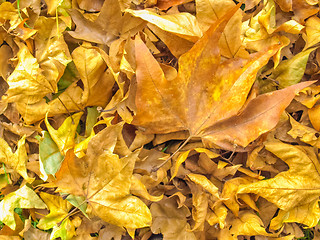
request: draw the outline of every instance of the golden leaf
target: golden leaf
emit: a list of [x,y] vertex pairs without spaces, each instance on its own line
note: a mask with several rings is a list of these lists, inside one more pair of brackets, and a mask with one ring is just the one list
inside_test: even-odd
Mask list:
[[278,174],[273,178],[245,185],[241,185],[238,190],[238,194],[243,193],[255,193],[273,203],[281,209],[281,210],[288,211],[296,207],[310,203],[319,198],[320,194],[320,184],[319,177],[320,165],[317,156],[311,147],[295,146],[283,143],[278,140],[274,140],[265,143],[266,149],[287,163],[289,167],[289,170]]

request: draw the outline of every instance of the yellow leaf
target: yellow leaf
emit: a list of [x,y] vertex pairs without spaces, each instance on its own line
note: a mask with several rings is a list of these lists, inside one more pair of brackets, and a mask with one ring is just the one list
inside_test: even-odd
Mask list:
[[81,117],[83,113],[79,112],[65,119],[65,120],[58,130],[55,130],[50,124],[46,116],[45,120],[46,126],[51,137],[57,145],[61,153],[66,154],[66,153],[69,149],[73,148],[75,144],[74,140],[75,138],[75,134]]
[[67,27],[65,23],[62,20],[53,18],[39,17],[34,27],[38,32],[35,37],[36,57],[42,71],[42,73],[45,77],[50,83],[57,83],[62,76],[66,68],[67,64],[72,61],[68,46],[65,41],[62,33]]
[[56,92],[57,89],[56,82],[49,81],[42,73],[36,58],[34,58],[28,49],[24,44],[21,44],[19,51],[17,55],[18,59],[18,63],[15,69],[12,73],[8,78],[7,81],[9,88],[7,92],[7,96],[6,100],[9,102],[19,102],[21,101],[26,103],[31,104],[35,103],[39,101],[47,94]]
[[231,223],[231,227],[230,232],[233,236],[246,235],[252,236],[252,235],[273,236],[273,234],[267,233],[263,225],[263,223],[261,219],[254,213],[250,211],[242,211],[239,213],[239,217],[234,219]]
[[69,240],[73,238],[76,234],[75,227],[72,221],[68,218],[63,221],[62,221],[61,225],[57,226],[54,227],[52,232],[50,236],[50,239],[55,239],[60,237],[61,239],[62,240]]
[[[251,183],[253,181],[249,178],[239,177],[238,178],[234,178],[227,181],[224,185],[221,195],[221,199],[226,206],[232,211],[235,216],[239,216],[238,215],[240,207],[239,205],[241,203],[238,201],[237,192],[241,184]],[[247,194],[246,196],[241,199],[245,199],[247,204],[254,209],[257,210],[255,203]]]
[[122,131],[119,125],[113,125],[101,131],[91,139],[88,145],[86,156],[80,158],[76,158],[72,150],[68,151],[60,169],[56,174],[56,180],[52,183],[58,187],[57,191],[85,197],[88,204],[88,209],[95,215],[107,222],[121,227],[132,228],[139,228],[149,226],[152,218],[148,207],[138,198],[130,195],[131,177],[135,162],[139,152],[135,152],[122,158],[112,152],[116,149],[115,148],[118,136],[118,131]]
[[192,212],[192,217],[195,223],[191,231],[203,231],[204,229],[204,224],[206,219],[208,206],[208,197],[207,195],[200,186],[196,185],[191,185],[190,183],[190,187],[192,195],[192,205],[193,203]]
[[26,166],[28,159],[25,143],[25,136],[24,136],[19,140],[18,144],[18,148],[15,153],[12,153],[12,151],[10,147],[6,141],[4,139],[0,138],[0,162],[2,162],[8,166],[9,167],[13,169],[17,172],[29,183],[33,182],[35,178],[30,178],[27,173],[27,170]]
[[319,122],[320,116],[320,105],[317,105],[312,108],[308,110],[308,114],[310,121],[311,122],[313,127],[318,131],[320,131],[320,120]]
[[225,221],[228,213],[228,209],[224,206],[222,202],[218,202],[212,209],[212,211],[209,211],[206,219],[211,226],[212,226],[218,223],[220,227],[220,229],[223,229],[225,227],[226,223]]
[[[283,111],[293,98],[296,92],[311,84],[311,82],[289,88],[282,92],[273,92],[280,99],[274,100],[275,96],[263,95],[252,100],[246,107],[244,111],[237,115],[247,98],[248,94],[255,79],[255,75],[260,67],[264,65],[273,54],[279,49],[279,45],[254,55],[249,59],[233,59],[220,63],[219,49],[216,43],[220,36],[223,28],[236,9],[235,9],[215,23],[193,47],[190,51],[180,57],[179,62],[179,70],[177,78],[173,80],[167,79],[158,63],[141,40],[137,36],[135,44],[137,69],[136,68],[137,88],[135,98],[136,112],[131,123],[138,126],[147,133],[167,133],[184,130],[188,130],[191,137],[201,137],[207,147],[220,147],[233,150],[235,144],[245,147],[259,136],[275,127]],[[262,105],[267,104],[268,108]],[[271,102],[267,103],[266,99]]]
[[317,225],[320,219],[320,212],[319,203],[318,199],[315,200],[307,204],[296,207],[288,211],[280,210],[278,214],[270,223],[270,228],[276,230],[280,229],[283,225],[285,223],[290,223],[294,222],[303,224],[304,225],[308,228],[312,228]]
[[255,193],[273,203],[283,210],[288,211],[296,207],[310,203],[319,198],[320,194],[320,183],[319,179],[320,165],[317,156],[311,147],[295,146],[283,143],[278,140],[274,140],[265,143],[266,149],[284,161],[288,164],[289,170],[278,174],[273,178],[245,185],[241,185],[239,188],[238,193]]
[[208,179],[203,175],[191,173],[186,176],[192,181],[197,184],[201,186],[207,191],[214,196],[214,197],[219,198],[219,189]]
[[14,218],[14,209],[17,208],[36,208],[45,209],[46,207],[45,203],[43,202],[33,190],[26,186],[24,186],[19,189],[18,190],[7,195],[4,198],[0,203],[0,221],[1,221],[13,230],[15,230],[16,226],[16,224]]
[[305,30],[305,34],[303,34],[303,36],[306,42],[306,44],[304,48],[305,49],[309,48],[315,45],[320,42],[319,38],[320,34],[320,27],[319,29],[320,18],[313,16],[308,19],[305,24],[306,29]]
[[150,209],[152,214],[153,220],[151,227],[151,231],[156,234],[162,233],[165,239],[170,240],[185,239],[192,240],[196,240],[194,233],[190,232],[190,227],[187,221],[187,217],[190,216],[189,210],[185,207],[178,208],[175,200],[171,198],[172,199],[164,199],[157,203],[152,203]]
[[[220,49],[222,55],[226,57],[231,58],[238,56],[244,57],[248,57],[249,53],[245,51],[240,38],[241,33],[242,15],[242,11],[238,10],[230,20],[226,26],[219,41]],[[206,31],[211,25],[234,7],[235,5],[234,1],[230,0],[196,0],[196,16],[202,31]]]
[[296,139],[299,138],[300,140],[301,141],[308,144],[319,148],[320,146],[320,141],[317,136],[320,133],[314,129],[304,125],[296,121],[289,115],[290,121],[290,123],[292,127],[290,131],[287,133],[291,136]]
[[163,195],[157,196],[153,196],[149,194],[147,190],[145,185],[136,177],[133,175],[132,174],[131,181],[130,192],[134,195],[145,198],[146,199],[151,201],[156,202],[160,201],[163,197]]
[[202,32],[199,27],[196,18],[192,15],[188,13],[171,14],[163,15],[162,16],[148,10],[136,10],[127,9],[126,11],[134,16],[142,19],[150,23],[155,25],[161,29],[177,35],[183,38],[192,42],[196,42],[202,35]]
[[37,227],[43,230],[47,230],[52,228],[61,221],[67,216],[72,206],[67,200],[62,199],[62,197],[57,195],[52,195],[41,191],[40,196],[41,198],[45,203],[51,212],[43,218],[42,217],[37,225]]
[[187,158],[189,154],[190,150],[183,152],[179,154],[177,160],[175,162],[174,168],[171,178],[171,180],[176,177],[177,174],[180,166]]

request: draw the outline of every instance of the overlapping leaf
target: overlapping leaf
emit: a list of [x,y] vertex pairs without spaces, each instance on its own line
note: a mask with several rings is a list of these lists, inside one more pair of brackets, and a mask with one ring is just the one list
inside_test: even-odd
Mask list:
[[[191,137],[200,136],[210,142],[221,146],[221,139],[216,140],[214,131],[219,131],[219,127],[212,126],[216,123],[220,125],[227,124],[234,126],[237,118],[242,125],[236,124],[243,132],[237,135],[238,131],[233,131],[231,136],[225,130],[221,135],[231,139],[231,145],[236,144],[244,147],[263,133],[268,131],[276,125],[277,118],[293,98],[298,91],[311,83],[306,83],[286,90],[286,93],[273,93],[277,95],[282,95],[279,105],[271,103],[270,111],[263,116],[263,121],[259,120],[262,111],[257,112],[255,108],[266,109],[259,106],[259,102],[269,103],[273,97],[266,95],[258,99],[254,99],[252,103],[248,105],[244,111],[244,116],[253,121],[243,120],[239,116],[229,119],[237,114],[244,104],[254,81],[257,72],[281,46],[274,46],[267,50],[252,55],[250,59],[233,59],[221,63],[217,42],[228,20],[235,10],[216,22],[194,46],[190,51],[180,57],[178,77],[173,80],[167,80],[161,68],[141,40],[136,39],[137,85],[135,100],[137,109],[132,124],[139,126],[147,133],[166,133],[183,130],[188,130]],[[246,125],[254,126],[260,131],[252,133],[248,132]],[[266,125],[265,117],[270,118],[270,125]],[[242,140],[244,134],[248,139]],[[246,113],[250,112],[250,118]],[[223,130],[229,127],[223,126]]]
[[66,192],[78,196],[84,196],[88,204],[88,211],[101,218],[105,221],[119,226],[134,229],[148,226],[151,222],[151,215],[147,206],[138,198],[130,195],[130,187],[131,177],[138,151],[122,158],[113,153],[117,139],[117,132],[121,130],[121,125],[116,125],[107,128],[100,132],[91,139],[88,146],[87,155],[81,159],[76,158],[72,150],[68,151],[65,159],[60,169],[56,174],[57,179],[54,183],[60,192]]

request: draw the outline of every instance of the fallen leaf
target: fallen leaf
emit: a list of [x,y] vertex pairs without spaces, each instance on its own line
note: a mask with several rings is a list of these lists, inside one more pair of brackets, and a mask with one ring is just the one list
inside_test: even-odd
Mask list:
[[198,174],[191,173],[186,176],[191,180],[191,181],[201,186],[202,187],[216,198],[219,199],[219,189],[209,180],[204,176],[199,174]]
[[254,213],[250,211],[244,211],[239,214],[239,217],[234,219],[231,224],[232,226],[230,230],[230,232],[233,236],[246,235],[258,235],[267,236],[271,236],[274,234],[267,233],[263,225],[263,223],[261,219]]
[[18,149],[13,153],[10,147],[6,141],[4,139],[0,138],[1,147],[0,148],[0,161],[5,164],[9,167],[13,169],[21,175],[28,183],[32,183],[34,180],[34,178],[30,178],[28,175],[26,166],[28,159],[25,143],[25,136],[24,136],[19,140],[18,145]]
[[55,130],[50,124],[46,116],[45,121],[45,123],[49,133],[53,141],[55,142],[59,149],[62,154],[66,154],[66,152],[70,149],[74,147],[75,143],[75,136],[78,124],[83,113],[79,112],[65,119],[65,120],[58,130]]
[[[289,170],[278,174],[273,178],[245,185],[241,185],[238,190],[238,194],[245,193],[255,193],[273,203],[281,209],[281,210],[288,211],[296,207],[310,203],[319,198],[320,194],[320,183],[318,179],[318,173],[320,166],[317,157],[312,148],[309,147],[295,146],[283,143],[278,140],[274,140],[265,143],[266,149],[287,163],[289,167]],[[300,168],[303,164],[304,168]]]
[[41,198],[45,203],[51,212],[43,218],[42,217],[37,225],[39,229],[47,230],[55,227],[58,223],[66,218],[72,206],[69,202],[65,200],[61,197],[57,195],[53,195],[42,192],[40,195]]
[[75,157],[72,150],[68,151],[60,169],[56,174],[56,180],[53,184],[57,186],[59,192],[66,192],[78,196],[84,196],[87,203],[94,215],[98,216],[105,221],[109,223],[128,228],[136,228],[145,227],[149,225],[151,221],[151,215],[148,208],[140,199],[129,194],[131,178],[135,160],[139,152],[136,152],[122,158],[113,153],[117,138],[117,131],[114,130],[119,126],[111,126],[100,132],[91,139],[88,145],[87,153],[85,157],[79,159]]
[[11,102],[17,102],[21,101],[25,102],[29,104],[35,103],[41,100],[46,94],[51,93],[55,93],[57,89],[56,82],[54,81],[48,81],[42,73],[36,58],[33,57],[26,45],[22,45],[17,55],[18,59],[18,63],[13,72],[7,79],[9,87],[8,91],[6,92],[7,96],[6,101]]
[[[242,17],[242,10],[238,10],[230,19],[225,28],[219,41],[221,55],[229,58],[238,57],[248,57],[248,53],[245,49],[240,38],[241,33]],[[235,6],[234,1],[230,0],[225,1],[207,0],[196,0],[196,6],[197,10],[196,15],[202,30],[204,32],[218,19],[222,17]]]
[[304,51],[302,51],[297,54],[290,59],[282,61],[272,73],[269,77],[279,83],[280,88],[284,88],[298,83],[300,82],[304,74],[309,56],[312,51],[316,49],[317,48],[309,48]]
[[47,180],[48,176],[48,174],[50,174],[54,175],[59,169],[64,158],[64,157],[60,152],[59,148],[50,136],[50,135],[47,131],[43,131],[43,135],[39,140],[39,158],[40,170],[42,175],[40,176],[43,180]]
[[14,218],[14,209],[17,208],[36,208],[43,209],[47,208],[45,204],[35,192],[30,188],[26,186],[24,186],[19,189],[18,190],[7,195],[4,198],[0,203],[0,207],[2,210],[0,213],[0,221],[1,221],[13,230],[15,230],[16,226],[16,224]]
[[318,201],[318,199],[315,200],[307,204],[296,207],[288,211],[280,210],[278,214],[270,223],[270,228],[276,230],[277,230],[282,227],[284,223],[288,223],[293,222],[301,223],[309,228],[311,228],[317,225],[319,221],[320,217],[320,211]]
[[167,15],[162,16],[148,10],[138,10],[134,11],[134,10],[127,9],[126,11],[134,16],[142,19],[150,23],[155,25],[161,29],[177,35],[183,38],[192,42],[196,42],[202,35],[202,31],[200,29],[195,17],[188,13],[183,13]]
[[[245,102],[247,96],[259,67],[263,66],[274,53],[278,47],[256,55],[250,60],[240,59],[227,61],[221,66],[218,46],[214,43],[219,37],[227,20],[231,17],[233,12],[230,12],[228,15],[221,19],[209,29],[204,36],[194,46],[189,52],[180,57],[178,77],[173,81],[168,81],[165,77],[160,67],[147,48],[140,39],[136,38],[137,86],[137,90],[135,99],[137,108],[132,124],[140,126],[147,133],[167,133],[182,130],[188,130],[190,134],[190,138],[194,136],[200,136],[204,137],[208,134],[203,130],[217,122],[237,114]],[[241,66],[240,70],[234,71],[231,76],[230,73],[235,66],[239,67]],[[208,76],[214,76],[207,81],[203,81]],[[241,88],[241,95],[237,90]],[[224,78],[225,73],[229,76]],[[200,91],[202,94],[195,94]]]
[[164,240],[186,239],[195,240],[196,238],[194,233],[190,232],[190,227],[187,221],[186,217],[191,215],[188,209],[184,207],[178,208],[176,203],[174,199],[164,199],[157,203],[153,203],[150,208],[152,215],[153,219],[151,227],[151,231],[156,234],[160,233],[164,235]]
[[208,140],[208,146],[213,143],[224,148],[232,150],[234,145],[246,146],[260,135],[269,131],[276,126],[283,112],[298,92],[302,89],[313,83],[311,82],[303,82],[284,89],[260,95],[249,102],[242,112],[237,115],[223,121],[219,122],[204,130],[205,136],[203,137],[204,141]]

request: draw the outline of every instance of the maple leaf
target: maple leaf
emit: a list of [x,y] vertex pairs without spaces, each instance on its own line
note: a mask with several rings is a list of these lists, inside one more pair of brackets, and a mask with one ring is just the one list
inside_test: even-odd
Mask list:
[[37,225],[37,227],[41,229],[46,230],[53,228],[56,224],[63,220],[64,220],[64,218],[68,216],[68,213],[72,206],[69,202],[61,198],[60,196],[48,194],[48,193],[43,192],[39,194],[41,195],[40,196],[44,202],[45,202],[48,207],[50,211],[50,213],[43,218],[41,219]]
[[57,179],[53,182],[58,188],[58,192],[66,192],[78,196],[84,196],[88,205],[88,209],[105,221],[119,226],[133,229],[148,226],[151,221],[151,215],[147,206],[138,198],[130,195],[130,187],[131,177],[138,151],[122,158],[113,153],[117,139],[117,132],[122,129],[120,125],[115,125],[104,129],[92,138],[89,143],[86,156],[82,158],[76,158],[72,150],[68,151],[60,169],[56,174]]
[[[267,63],[269,58],[274,55],[280,46],[274,46],[265,51],[252,55],[250,59],[233,59],[220,63],[219,48],[217,42],[228,20],[236,10],[236,8],[215,23],[193,47],[190,51],[180,57],[178,76],[172,80],[167,80],[161,68],[142,41],[137,36],[135,41],[136,55],[136,69],[137,87],[135,99],[136,109],[132,124],[139,126],[147,133],[166,133],[183,130],[189,130],[190,137],[199,136],[209,142],[232,150],[235,144],[245,147],[263,133],[269,131],[276,125],[281,113],[290,102],[298,91],[312,83],[305,83],[286,89],[286,93],[272,93],[279,96],[279,104],[270,103],[271,108],[261,114],[265,107],[257,105],[261,101],[272,102],[273,96],[265,95],[251,101],[239,116],[235,116],[244,105],[258,70]],[[219,136],[224,135],[230,143],[225,143],[220,139],[215,139],[217,130]],[[254,132],[248,131],[248,126],[260,129]],[[238,131],[232,130],[236,124]],[[250,117],[246,115],[250,112]]]
[[7,82],[9,86],[7,93],[7,102],[17,102],[22,101],[26,102],[30,104],[40,101],[45,95],[49,93],[56,92],[56,82],[52,82],[48,81],[42,73],[36,58],[33,57],[26,45],[21,45],[20,49],[17,55],[18,59],[18,63],[15,69],[12,74],[8,77]]
[[0,202],[0,207],[3,211],[0,211],[0,220],[12,229],[14,230],[16,228],[16,224],[14,218],[14,209],[17,208],[37,208],[42,209],[47,208],[45,204],[40,198],[33,190],[26,186],[22,187],[16,191],[9,194]]
[[189,211],[186,207],[178,208],[176,207],[176,203],[174,199],[165,199],[158,203],[153,203],[150,208],[153,218],[153,222],[151,228],[152,232],[157,234],[158,233],[162,233],[164,237],[164,240],[183,239],[188,239],[192,240],[196,239],[194,233],[188,231],[190,227],[185,218],[190,215]]
[[318,159],[312,148],[300,146],[294,146],[283,143],[278,140],[274,140],[264,143],[266,149],[287,163],[289,167],[289,170],[278,174],[273,178],[245,185],[240,186],[238,190],[238,194],[243,193],[255,193],[273,203],[281,209],[285,211],[288,211],[294,208],[311,202],[319,198],[320,192],[319,171],[320,167]]
[[30,178],[27,173],[27,169],[26,167],[28,159],[25,143],[25,136],[19,140],[18,145],[18,149],[13,153],[10,147],[6,141],[4,139],[0,138],[0,162],[4,163],[5,164],[9,167],[13,169],[21,175],[26,181],[30,183],[33,182],[34,178]]

